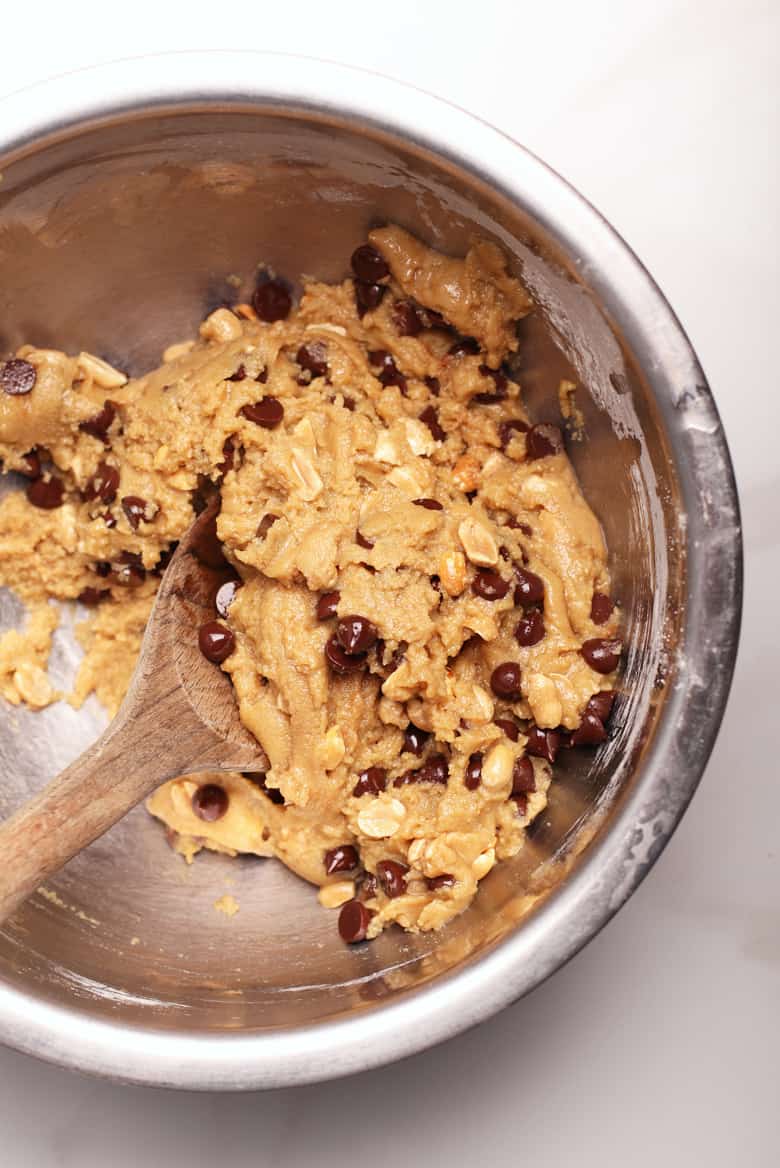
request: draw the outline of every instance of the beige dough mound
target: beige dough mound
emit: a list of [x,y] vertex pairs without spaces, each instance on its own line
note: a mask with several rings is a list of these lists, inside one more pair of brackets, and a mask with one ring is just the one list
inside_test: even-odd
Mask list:
[[127,688],[161,573],[171,549],[192,520],[199,490],[207,481],[222,493],[218,532],[237,579],[227,617],[236,647],[222,666],[231,676],[243,722],[263,745],[271,766],[263,778],[206,774],[167,782],[147,803],[189,862],[200,848],[276,857],[319,889],[323,906],[340,910],[340,932],[347,942],[375,936],[391,921],[411,930],[438,928],[465,908],[494,864],[519,852],[528,824],[544,807],[558,749],[603,741],[620,649],[601,528],[583,497],[555,426],[532,426],[504,361],[517,347],[515,323],[531,303],[494,244],[478,242],[463,260],[437,254],[396,226],[375,231],[352,258],[355,277],[335,286],[309,282],[296,306],[281,281],[264,279],[249,305],[218,309],[202,324],[198,339],[172,345],[159,369],[133,381],[88,353],[71,356],[26,345],[0,367],[0,458],[29,483],[0,502],[0,579],[30,605],[28,627],[0,637],[0,691],[7,700],[41,707],[56,698],[44,669],[57,614],[51,600],[79,600],[93,611],[79,630],[85,653],[70,701],[79,706],[92,691],[113,714]]

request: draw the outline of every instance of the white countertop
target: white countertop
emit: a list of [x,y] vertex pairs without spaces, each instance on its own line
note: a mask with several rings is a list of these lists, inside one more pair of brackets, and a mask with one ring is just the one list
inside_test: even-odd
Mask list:
[[777,1044],[780,1037],[780,792],[776,711],[780,561],[780,482],[776,449],[780,424],[776,339],[780,331],[776,62],[780,17],[776,0],[657,0],[652,6],[611,2],[421,1],[217,5],[194,0],[185,7],[139,0],[129,5],[57,4],[5,6],[0,94],[66,69],[123,56],[182,48],[270,48],[332,58],[379,69],[447,97],[496,123],[563,173],[610,219],[648,265],[686,326],[710,380],[729,436],[741,492],[748,559],[743,635],[734,688],[722,732],[698,794],[665,854],[637,894],[587,950],[529,997],[472,1032],[401,1064],[330,1084],[241,1096],[178,1094],[95,1082],[0,1049],[0,1159],[9,1168],[165,1166],[307,1166],[516,1165],[653,1168],[658,1165],[763,1168],[778,1161]]

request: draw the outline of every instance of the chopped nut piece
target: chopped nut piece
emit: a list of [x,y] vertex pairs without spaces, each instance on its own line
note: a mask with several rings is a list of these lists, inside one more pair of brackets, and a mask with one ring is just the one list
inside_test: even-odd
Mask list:
[[99,387],[107,389],[113,389],[122,387],[127,383],[128,379],[126,375],[95,355],[85,352],[81,352],[77,360],[79,369]]
[[374,457],[377,461],[386,463],[395,466],[400,466],[402,460],[398,446],[395,440],[387,429],[378,434],[374,451]]
[[305,501],[312,501],[320,495],[323,489],[323,482],[308,453],[302,450],[293,450],[291,457],[291,467],[300,485],[299,493]]
[[374,839],[389,838],[397,832],[406,814],[406,807],[400,800],[393,798],[388,801],[377,799],[367,808],[359,812],[357,819],[360,830],[367,836]]
[[512,771],[514,763],[515,754],[506,742],[499,741],[485,755],[482,764],[482,786],[492,794],[502,792],[508,795],[511,789],[512,781]]
[[340,727],[337,725],[330,728],[327,732],[320,750],[320,760],[325,770],[330,771],[334,769],[343,761],[346,751],[344,739]]
[[170,345],[163,351],[162,358],[165,363],[172,362],[188,354],[195,347],[195,341],[191,340],[177,342]]
[[231,310],[221,307],[212,312],[203,322],[199,329],[200,336],[205,340],[224,343],[238,339],[242,334],[242,325]]
[[351,880],[341,880],[321,887],[318,893],[318,900],[323,907],[330,909],[338,908],[355,896],[355,883]]
[[476,458],[472,455],[464,454],[456,461],[452,471],[453,479],[457,487],[464,492],[470,492],[476,490],[480,485],[481,478],[480,465]]
[[499,556],[498,547],[490,531],[481,522],[469,516],[461,522],[458,529],[458,534],[468,559],[476,565],[486,567],[495,565],[498,561]]
[[465,558],[461,552],[452,551],[444,554],[439,562],[438,573],[442,586],[449,596],[456,597],[462,593],[466,586],[467,579]]
[[405,424],[407,443],[414,454],[420,456],[426,456],[431,454],[435,451],[437,444],[427,426],[417,419],[407,418]]
[[42,708],[50,704],[55,699],[55,692],[44,670],[35,664],[24,662],[17,667],[13,675],[13,681],[22,700],[34,708]]
[[479,855],[472,865],[472,872],[476,880],[481,880],[492,868],[495,864],[496,858],[495,849],[491,847]]

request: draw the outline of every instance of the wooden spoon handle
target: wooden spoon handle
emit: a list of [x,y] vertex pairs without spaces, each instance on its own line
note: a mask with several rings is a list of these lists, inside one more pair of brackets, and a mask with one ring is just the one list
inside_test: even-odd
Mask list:
[[102,834],[163,781],[188,771],[213,745],[214,739],[202,726],[189,724],[178,690],[149,707],[139,709],[135,702],[127,702],[101,738],[10,819],[0,824],[0,922],[6,919],[39,884]]

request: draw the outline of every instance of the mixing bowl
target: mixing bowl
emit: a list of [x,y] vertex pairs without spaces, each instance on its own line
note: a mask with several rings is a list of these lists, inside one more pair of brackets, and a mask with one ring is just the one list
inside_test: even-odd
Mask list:
[[[0,103],[0,350],[22,343],[93,351],[133,373],[156,363],[164,346],[191,333],[207,310],[250,289],[258,261],[290,277],[344,278],[351,252],[376,222],[396,221],[445,251],[462,252],[475,234],[498,241],[533,294],[539,309],[523,323],[519,376],[536,420],[559,420],[557,389],[562,376],[576,382],[587,438],[568,445],[587,497],[603,522],[629,639],[612,740],[596,752],[568,751],[544,813],[521,855],[491,872],[472,907],[440,933],[411,936],[391,929],[370,945],[346,947],[311,889],[274,862],[203,855],[189,868],[170,850],[160,827],[139,808],[38,892],[8,924],[0,939],[0,1038],[15,1047],[65,1065],[134,1082],[204,1088],[244,1088],[305,1082],[357,1071],[421,1049],[479,1021],[527,992],[577,951],[623,903],[659,855],[696,787],[721,720],[738,640],[741,556],[737,500],[727,446],[710,392],[686,337],[649,275],[605,221],[555,173],[497,130],[426,94],[360,71],[300,58],[241,53],[176,55],[121,63],[67,76]],[[84,748],[105,724],[100,709],[57,705],[42,713],[3,710],[0,739],[4,815]],[[55,646],[54,673],[66,685],[77,655],[68,617]],[[231,921],[212,907],[226,891],[242,906]],[[20,616],[14,600],[4,596],[3,625]]]

